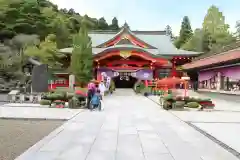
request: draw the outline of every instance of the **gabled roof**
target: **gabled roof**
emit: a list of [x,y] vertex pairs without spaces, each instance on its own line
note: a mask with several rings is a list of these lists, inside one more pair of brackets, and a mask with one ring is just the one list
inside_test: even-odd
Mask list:
[[[146,44],[152,49],[150,53],[154,55],[174,56],[182,55],[191,56],[196,56],[200,54],[201,53],[195,52],[182,50],[178,50],[173,44],[170,37],[166,35],[166,31],[131,31],[128,27],[124,26],[119,32],[115,31],[93,31],[89,32],[89,36],[90,36],[92,41],[93,53],[97,54],[109,48],[109,47],[105,48],[104,49],[103,44],[112,40],[118,35],[124,33],[122,32],[127,32],[134,36],[137,40]],[[67,53],[72,53],[67,51],[72,51],[72,49],[67,48],[65,49],[61,49],[60,52]],[[116,45],[111,47],[119,47],[119,46],[123,47],[125,45]],[[132,45],[131,46],[132,48],[136,47],[138,46]],[[130,48],[130,45],[126,46]]]
[[[105,46],[105,44],[107,44],[119,38],[119,36],[128,35],[130,35],[131,36],[139,42],[145,45],[146,46],[148,47],[146,48],[157,48],[155,47],[150,44],[149,44],[143,40],[138,38],[129,28],[129,26],[125,23],[124,25],[118,33],[114,35],[111,39],[109,39],[103,43],[100,44],[95,47],[99,48],[97,47],[101,48]],[[119,41],[118,39],[117,41]]]

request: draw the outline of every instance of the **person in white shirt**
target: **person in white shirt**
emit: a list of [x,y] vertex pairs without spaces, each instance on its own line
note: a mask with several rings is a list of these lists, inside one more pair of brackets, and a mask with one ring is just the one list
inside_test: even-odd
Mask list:
[[99,84],[99,87],[98,87],[100,91],[100,93],[102,96],[103,97],[106,90],[106,89],[105,85],[103,81],[102,80]]

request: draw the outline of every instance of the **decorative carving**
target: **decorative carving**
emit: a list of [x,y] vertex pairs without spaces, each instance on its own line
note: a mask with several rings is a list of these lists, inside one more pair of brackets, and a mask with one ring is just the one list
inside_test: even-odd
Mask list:
[[126,59],[131,56],[131,51],[120,51],[120,56],[124,58],[125,59]]

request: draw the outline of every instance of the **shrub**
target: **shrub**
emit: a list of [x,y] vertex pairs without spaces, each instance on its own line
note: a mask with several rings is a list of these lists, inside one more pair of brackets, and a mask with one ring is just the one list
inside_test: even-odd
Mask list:
[[65,94],[55,93],[50,93],[46,95],[45,95],[42,97],[43,99],[52,101],[59,100],[66,100],[66,95]]
[[185,102],[183,101],[176,101],[174,104],[174,108],[184,108]]
[[65,104],[65,101],[60,100],[56,100],[52,103],[55,103],[57,105],[61,104]]
[[169,101],[164,101],[163,104],[163,109],[167,110],[172,109],[172,103],[168,102]]
[[188,102],[186,106],[189,108],[197,108],[201,105],[197,102]]
[[145,86],[143,82],[141,81],[137,82],[134,84],[134,91],[137,93],[141,93],[143,89],[144,91],[145,87]]
[[67,92],[66,97],[68,100],[72,98],[75,94],[73,93]]
[[42,99],[40,102],[41,105],[51,105],[51,101],[50,100],[46,100]]
[[164,99],[165,101],[174,100],[172,94],[169,94],[165,96],[164,95]]
[[151,89],[149,87],[145,87],[141,92],[144,96],[147,96],[151,93]]

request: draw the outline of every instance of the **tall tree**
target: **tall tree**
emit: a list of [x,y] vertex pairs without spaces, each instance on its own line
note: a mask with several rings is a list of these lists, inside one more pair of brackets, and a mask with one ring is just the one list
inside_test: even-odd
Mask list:
[[228,45],[229,44],[235,41],[235,40],[232,35],[229,31],[229,25],[225,23],[225,16],[224,18],[222,11],[221,13],[217,7],[213,5],[209,8],[207,13],[204,19],[203,24],[203,30],[206,36],[204,37],[208,38],[204,40],[209,42],[208,47],[209,49],[213,51],[216,51],[222,48],[222,46]]
[[166,35],[170,37],[171,39],[172,41],[174,37],[174,35],[173,37],[172,29],[170,25],[167,25],[165,29],[166,33]]
[[71,40],[70,33],[65,23],[62,19],[58,18],[60,19],[57,19],[54,25],[55,29],[55,33],[56,37],[57,48],[60,49],[70,47],[71,43]]
[[236,36],[239,41],[240,39],[240,21],[237,21],[236,24],[235,28],[236,26]]
[[202,52],[203,50],[203,43],[202,45],[203,39],[203,30],[198,28],[196,29],[195,30],[193,35],[189,40],[189,41],[182,46],[182,49],[191,51]]
[[112,24],[110,25],[110,29],[113,30],[118,30],[119,28],[118,21],[116,17],[115,16],[112,20]]
[[185,16],[183,19],[181,26],[180,33],[178,38],[175,43],[175,45],[177,48],[181,48],[191,37],[193,33],[192,34],[192,30],[189,18],[187,17],[189,16]]
[[99,19],[98,22],[98,29],[103,30],[108,29],[108,25],[104,17],[103,17]]
[[92,51],[91,40],[87,33],[86,28],[85,26],[80,29],[79,33],[74,36],[73,41],[73,50],[71,60],[70,69],[73,75],[74,74],[76,78],[76,80],[81,84],[79,85],[83,86],[89,82],[92,78],[92,74],[93,58]]

